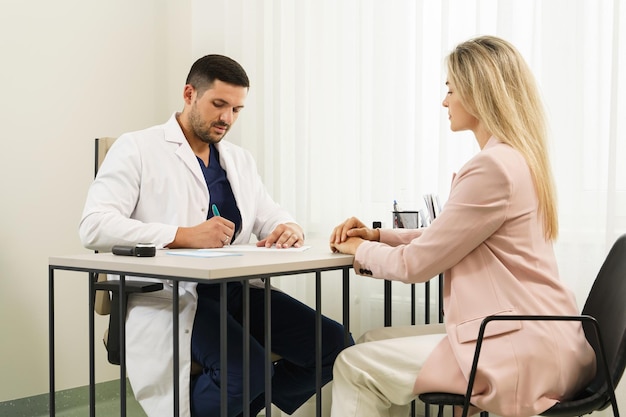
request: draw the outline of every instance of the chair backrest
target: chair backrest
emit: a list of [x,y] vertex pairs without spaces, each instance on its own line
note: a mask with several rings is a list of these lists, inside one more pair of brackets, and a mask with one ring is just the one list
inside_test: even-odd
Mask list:
[[95,157],[94,170],[94,176],[96,175],[106,155],[106,154],[117,138],[111,137],[105,137],[101,138],[95,138],[95,149],[94,153]]
[[[595,280],[581,314],[593,316],[599,325],[612,381],[616,387],[623,373],[626,363],[626,234],[617,239],[606,258]],[[604,371],[599,361],[599,346],[593,328],[590,324],[585,324],[584,328],[587,339],[595,350],[598,360],[597,375],[589,387],[594,393],[607,388],[603,386]]]
[[[104,159],[106,154],[116,139],[112,137],[95,138],[95,149],[94,176],[96,175]],[[95,291],[94,310],[101,315],[106,315],[110,314],[110,297],[108,291]],[[102,273],[93,275],[92,279],[99,282],[107,280],[107,275]]]

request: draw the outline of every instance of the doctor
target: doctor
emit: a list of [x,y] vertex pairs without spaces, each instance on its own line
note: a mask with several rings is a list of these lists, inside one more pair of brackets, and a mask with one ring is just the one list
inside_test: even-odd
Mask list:
[[[304,244],[304,232],[294,219],[269,196],[257,172],[255,161],[247,150],[222,140],[243,109],[250,82],[243,68],[232,59],[219,55],[207,55],[193,64],[183,89],[184,109],[174,114],[165,124],[120,136],[109,151],[89,191],[79,229],[81,240],[87,248],[109,252],[113,245],[152,242],[159,248],[218,248],[230,244],[246,244],[255,234],[258,246],[299,247]],[[182,282],[180,293],[180,415],[197,417],[220,415],[219,285]],[[127,361],[128,375],[135,395],[149,417],[170,416],[173,408],[171,285],[158,292],[129,298],[127,321]],[[283,358],[273,365],[272,400],[281,410],[291,414],[315,393],[315,311],[281,291],[272,291],[272,351]],[[242,415],[245,406],[253,417],[264,407],[264,290],[253,285],[250,291],[251,340],[250,345],[250,404],[243,404],[242,284],[228,283],[228,416]],[[323,316],[322,331],[323,384],[331,381],[333,361],[344,347],[343,326]],[[202,371],[191,376],[191,361],[199,364]],[[211,210],[214,204],[219,209],[219,216]]]

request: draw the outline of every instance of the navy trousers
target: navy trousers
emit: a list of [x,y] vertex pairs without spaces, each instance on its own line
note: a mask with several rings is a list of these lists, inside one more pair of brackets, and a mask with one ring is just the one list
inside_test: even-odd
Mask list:
[[[272,386],[272,402],[282,411],[291,414],[315,393],[315,310],[280,291],[271,291],[271,350],[283,358],[273,365]],[[250,287],[250,405],[243,404],[243,285],[238,282],[228,283],[227,317],[228,359],[227,367],[228,377],[228,417],[243,415],[244,406],[249,406],[251,416],[255,416],[265,407],[264,384],[265,375],[264,322],[264,289]],[[193,417],[214,417],[220,415],[220,296],[220,286],[216,284],[198,284],[198,304],[193,328],[191,348],[192,359],[202,365],[203,372],[191,380],[191,413]],[[324,316],[322,320],[322,385],[332,380],[332,369],[335,358],[344,348],[344,326]],[[355,342],[350,337],[350,345]]]

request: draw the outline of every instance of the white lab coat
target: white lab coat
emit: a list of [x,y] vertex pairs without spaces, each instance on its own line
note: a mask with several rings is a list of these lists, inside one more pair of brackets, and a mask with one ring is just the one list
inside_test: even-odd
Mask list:
[[[178,226],[194,226],[206,220],[210,200],[205,180],[197,159],[184,136],[176,119],[174,114],[165,124],[120,136],[110,149],[89,190],[79,230],[82,245],[94,250],[109,251],[114,244],[153,243],[160,249],[174,240]],[[166,285],[163,291],[130,297],[127,319],[127,371],[135,395],[149,417],[171,416],[173,408],[172,327],[171,285]],[[220,164],[225,169],[242,217],[241,230],[233,243],[248,243],[254,233],[259,240],[265,237],[280,223],[296,222],[289,214],[270,198],[262,182],[251,154],[243,148],[222,140],[217,146],[220,154]],[[196,283],[182,282],[179,289],[180,311],[179,318],[180,344],[180,417],[190,416],[189,384],[190,380],[190,345],[197,298]]]

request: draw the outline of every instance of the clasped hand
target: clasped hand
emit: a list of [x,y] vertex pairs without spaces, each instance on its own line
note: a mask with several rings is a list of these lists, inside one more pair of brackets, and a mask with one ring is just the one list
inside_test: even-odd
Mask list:
[[354,255],[360,244],[367,240],[370,241],[380,241],[380,234],[379,230],[366,227],[365,224],[355,217],[351,217],[334,228],[330,237],[330,247],[332,251],[341,253]]

